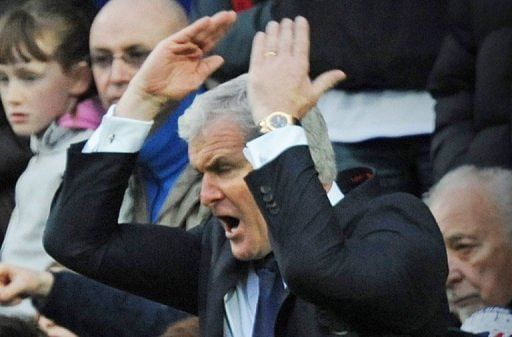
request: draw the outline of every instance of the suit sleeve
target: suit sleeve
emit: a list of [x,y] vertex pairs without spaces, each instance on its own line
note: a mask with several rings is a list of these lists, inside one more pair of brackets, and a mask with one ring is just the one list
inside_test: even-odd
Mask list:
[[437,181],[450,170],[465,163],[468,150],[475,135],[473,124],[473,109],[476,57],[476,47],[473,38],[473,28],[471,22],[470,2],[463,0],[451,0],[449,7],[450,17],[452,25],[444,41],[437,59],[429,78],[429,89],[436,101],[435,109],[436,115],[436,123],[431,145],[431,154],[433,163],[434,179]]
[[164,332],[168,325],[182,319],[186,318],[188,315],[176,309],[109,287],[77,274],[65,271],[54,273],[55,282],[50,293],[43,299],[37,298],[32,301],[40,313],[82,337],[92,336],[97,337],[104,337],[115,336],[120,337],[143,336],[147,335],[156,336]]
[[136,154],[104,153],[81,153],[81,147],[75,146],[68,151],[68,161],[62,185],[54,201],[43,239],[45,250],[58,261],[69,268],[94,279],[120,289],[193,313],[197,312],[197,290],[201,235],[188,233],[181,230],[156,225],[130,224],[119,225],[117,221],[122,200],[127,183],[136,161]]
[[[254,1],[255,5],[249,9],[238,13],[238,18],[234,25],[223,39],[218,43],[213,52],[223,57],[225,61],[222,67],[215,73],[213,77],[221,82],[229,80],[248,71],[251,47],[253,38],[256,33],[265,29],[266,25],[272,18],[272,10],[275,0],[265,0],[261,1]],[[214,14],[222,10],[232,10],[231,0],[211,1],[213,0],[193,0],[191,10],[191,19],[195,20],[201,17]]]
[[446,257],[441,235],[433,218],[425,206],[412,196],[401,194],[372,199],[366,198],[356,190],[349,193],[333,208],[320,184],[307,147],[297,146],[281,154],[277,159],[248,175],[246,180],[268,224],[271,244],[283,277],[292,292],[304,299],[325,308],[341,313],[346,317],[364,317],[367,325],[384,326],[392,330],[407,332],[417,330],[433,319],[445,300],[444,285],[447,276]]

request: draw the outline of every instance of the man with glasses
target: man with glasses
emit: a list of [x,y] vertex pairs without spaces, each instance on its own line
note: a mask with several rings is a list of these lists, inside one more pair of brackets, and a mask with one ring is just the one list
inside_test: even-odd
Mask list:
[[[94,79],[102,106],[106,109],[118,101],[150,52],[161,40],[184,27],[188,24],[186,15],[180,4],[173,0],[155,0],[149,1],[127,0],[112,0],[101,9],[92,25],[90,35],[90,57]],[[148,222],[162,224],[173,224],[183,228],[187,228],[201,222],[207,211],[199,208],[198,196],[200,176],[188,166],[187,145],[177,135],[177,119],[193,100],[194,93],[182,101],[181,105],[174,110],[172,116],[166,113],[156,123],[152,135],[141,150],[138,169],[127,193],[120,218],[126,221]],[[184,188],[175,191],[173,186],[179,186]],[[170,146],[174,149],[173,154],[167,150]]]

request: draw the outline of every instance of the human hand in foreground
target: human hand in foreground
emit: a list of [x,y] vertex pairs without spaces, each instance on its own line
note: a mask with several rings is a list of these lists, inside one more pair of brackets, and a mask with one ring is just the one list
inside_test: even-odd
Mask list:
[[78,337],[78,336],[69,330],[63,327],[56,324],[56,323],[49,319],[43,316],[39,316],[37,320],[38,325],[40,329],[48,335],[48,337]]
[[333,70],[325,72],[312,81],[309,77],[309,52],[310,46],[309,25],[306,19],[302,17],[298,17],[293,21],[289,19],[284,19],[279,23],[272,21],[267,24],[266,31],[257,33],[253,41],[249,71],[248,94],[253,114],[254,121],[257,123],[273,112],[280,111],[288,113],[300,119],[313,107],[324,92],[346,77],[341,70]]
[[131,81],[126,91],[121,98],[116,109],[116,116],[142,120],[152,120],[165,104],[170,101],[178,101],[196,89],[216,70],[223,64],[223,58],[217,55],[205,56],[225,34],[236,20],[236,13],[232,11],[222,11],[211,17],[203,17],[176,33],[161,41],[150,54],[140,69]]
[[45,296],[49,294],[54,282],[54,277],[50,272],[42,271],[36,271],[4,263],[0,263],[0,305],[14,305],[20,303],[23,298],[34,296]]

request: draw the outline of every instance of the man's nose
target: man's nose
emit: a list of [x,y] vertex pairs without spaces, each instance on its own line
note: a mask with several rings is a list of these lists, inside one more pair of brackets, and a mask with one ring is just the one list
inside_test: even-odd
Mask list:
[[112,61],[110,69],[110,81],[117,84],[127,84],[133,77],[138,69],[133,69],[133,66],[128,64],[121,58],[116,57]]
[[6,105],[16,106],[17,105],[21,103],[22,103],[24,95],[25,90],[22,87],[18,81],[10,81],[6,88],[2,89],[5,90],[5,91],[3,95]]
[[448,288],[459,282],[464,278],[463,267],[463,262],[459,259],[455,257],[449,255],[448,256],[448,261],[449,273],[447,278],[446,285]]
[[206,206],[209,207],[213,206],[214,203],[222,199],[224,195],[222,191],[218,185],[215,178],[211,176],[208,172],[203,175],[202,181],[200,197],[201,203]]

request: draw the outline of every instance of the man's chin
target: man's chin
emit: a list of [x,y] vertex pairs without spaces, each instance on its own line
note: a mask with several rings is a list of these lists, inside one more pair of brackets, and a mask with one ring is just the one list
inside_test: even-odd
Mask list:
[[249,247],[244,247],[241,242],[238,242],[230,241],[230,245],[233,256],[238,260],[243,261],[249,261],[256,260],[260,259],[264,257],[269,253],[270,253],[270,249],[266,250],[252,250],[247,248]]
[[480,303],[478,304],[476,303],[471,305],[467,305],[461,308],[456,308],[455,312],[459,319],[461,323],[462,323],[474,313],[479,310],[485,307],[484,303]]

